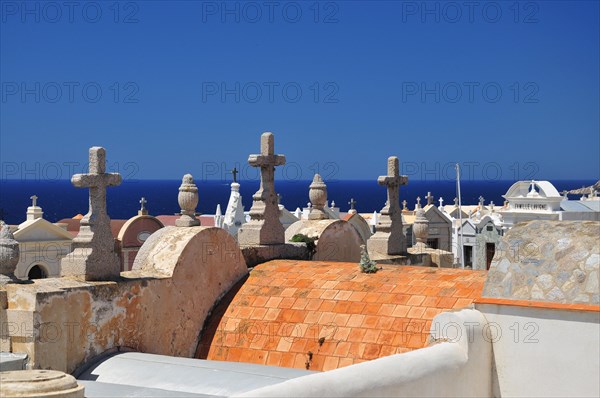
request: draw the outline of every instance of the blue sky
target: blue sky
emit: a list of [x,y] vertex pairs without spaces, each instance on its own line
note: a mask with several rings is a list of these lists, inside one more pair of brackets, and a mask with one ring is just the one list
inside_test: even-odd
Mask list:
[[292,173],[308,180],[316,170],[331,179],[372,179],[384,172],[388,155],[397,155],[413,180],[453,174],[448,165],[457,161],[470,168],[473,178],[600,179],[599,2],[480,2],[471,9],[462,2],[420,2],[275,2],[228,2],[192,1],[74,2],[73,9],[59,3],[1,1],[0,50],[1,83],[0,150],[2,179],[32,176],[68,178],[87,161],[87,148],[96,144],[108,148],[109,168],[135,178],[177,179],[187,171],[202,179],[221,178],[233,165],[245,165],[248,154],[258,152],[260,132],[271,131],[276,135],[276,152],[285,154],[290,165],[279,173]]

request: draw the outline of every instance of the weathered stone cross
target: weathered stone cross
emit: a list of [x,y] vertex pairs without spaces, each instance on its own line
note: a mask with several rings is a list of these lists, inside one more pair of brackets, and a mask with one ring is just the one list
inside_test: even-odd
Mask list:
[[403,210],[407,210],[407,201],[405,200],[402,201],[403,209]]
[[32,207],[36,207],[37,205],[37,201],[38,197],[35,195],[31,196],[30,198],[32,201]]
[[408,184],[408,176],[399,176],[399,161],[397,157],[393,156],[388,158],[387,175],[378,177],[378,184],[387,186],[387,200],[386,205],[382,210],[382,214],[392,214],[393,210],[399,209],[399,186]]
[[89,174],[77,174],[73,175],[71,181],[74,186],[80,188],[89,188],[89,212],[82,218],[81,223],[83,225],[92,223],[94,219],[107,214],[106,207],[106,188],[109,186],[117,186],[121,184],[122,179],[119,173],[106,173],[106,152],[104,148],[100,147],[92,147],[89,151]]
[[419,197],[417,197],[416,200],[417,203],[416,208],[420,208],[421,207],[420,202],[421,202],[421,198]]
[[439,201],[439,207],[441,208],[443,205],[443,197],[440,197],[438,201]]
[[236,183],[237,183],[237,175],[239,172],[235,166],[232,171],[231,172],[231,173],[233,177],[233,182]]
[[458,206],[458,203],[459,201],[457,197],[455,197],[454,200],[454,206]]
[[145,206],[147,202],[145,198],[146,197],[142,197],[139,202],[141,205],[141,207],[139,211],[138,210],[138,215],[147,215],[148,213],[148,212]]
[[274,155],[274,137],[272,133],[267,132],[262,134],[261,139],[261,155],[250,155],[248,162],[253,167],[260,167],[261,171],[261,178],[259,191],[254,196],[256,197],[260,192],[262,200],[264,200],[271,196],[273,200],[276,196],[274,185],[274,178],[275,166],[285,165],[286,160],[284,155]]
[[479,199],[479,204],[482,208],[484,204],[484,198],[485,197],[481,196],[477,199]]
[[427,205],[429,205],[433,204],[434,198],[435,197],[431,195],[431,192],[428,192],[426,197],[427,201]]
[[111,186],[117,186],[123,181],[119,173],[106,173],[106,150],[101,147],[92,147],[89,151],[89,174],[74,174],[70,180],[75,187],[84,188],[89,188],[89,212],[80,220],[80,229],[72,244],[74,251],[61,260],[61,276],[72,276],[89,280],[104,280],[118,278],[120,271],[120,262],[114,250],[114,240],[110,226],[110,219],[107,214],[106,201],[106,187]]
[[259,190],[253,196],[253,203],[249,213],[250,217],[250,221],[242,226],[238,233],[238,241],[240,245],[279,244],[284,244],[284,230],[283,226],[279,220],[279,209],[277,201],[277,195],[275,191],[274,180],[275,167],[285,164],[286,160],[284,155],[276,155],[274,151],[274,136],[271,132],[262,133],[261,140],[261,153],[258,155],[250,155],[248,161],[252,167],[260,167],[261,173],[261,177]]
[[348,203],[350,206],[350,210],[354,210],[355,209],[355,205],[357,202],[353,199],[355,198],[351,198],[351,199]]
[[378,177],[378,184],[387,187],[387,200],[377,224],[377,231],[368,241],[367,246],[370,252],[374,252],[387,255],[393,255],[400,254],[406,251],[406,244],[402,227],[402,216],[399,201],[399,186],[408,184],[408,177],[399,175],[399,161],[397,157],[393,156],[388,158],[387,167],[387,175]]

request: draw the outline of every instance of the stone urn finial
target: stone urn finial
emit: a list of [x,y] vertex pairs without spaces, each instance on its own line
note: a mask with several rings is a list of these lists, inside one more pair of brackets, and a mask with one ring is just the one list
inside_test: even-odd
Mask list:
[[420,206],[416,212],[416,216],[415,220],[413,224],[413,233],[416,239],[416,246],[427,247],[428,231],[428,226],[429,222],[425,216],[425,212]]
[[188,227],[200,225],[200,221],[195,217],[196,209],[199,200],[198,193],[198,189],[191,174],[187,174],[183,177],[181,186],[179,187],[178,202],[181,209],[181,217],[175,221],[177,227]]
[[327,200],[327,189],[326,185],[319,174],[315,174],[315,175],[311,184],[309,187],[309,197],[312,204],[312,208],[309,214],[308,219],[310,220],[327,219],[327,215],[323,210],[326,204]]
[[0,221],[0,274],[12,277],[16,268],[16,266],[19,261],[19,244],[14,238],[9,226],[2,221]]

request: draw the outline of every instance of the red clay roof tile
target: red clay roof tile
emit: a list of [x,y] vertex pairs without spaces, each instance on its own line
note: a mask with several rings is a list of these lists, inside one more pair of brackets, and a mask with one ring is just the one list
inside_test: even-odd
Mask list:
[[215,309],[201,338],[196,356],[200,358],[255,363],[315,370],[329,370],[381,357],[425,347],[432,318],[441,312],[466,307],[480,297],[487,272],[403,266],[386,266],[375,274],[363,274],[355,263],[289,261],[276,260],[257,266],[245,281],[234,288]]

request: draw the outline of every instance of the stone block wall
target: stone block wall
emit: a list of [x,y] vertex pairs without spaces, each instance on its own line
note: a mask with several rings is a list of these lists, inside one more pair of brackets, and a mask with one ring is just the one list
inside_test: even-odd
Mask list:
[[537,220],[518,224],[507,233],[499,246],[491,266],[483,294],[484,297],[519,300],[546,301],[559,303],[600,304],[599,287],[600,245],[600,222],[590,221],[543,221]]

